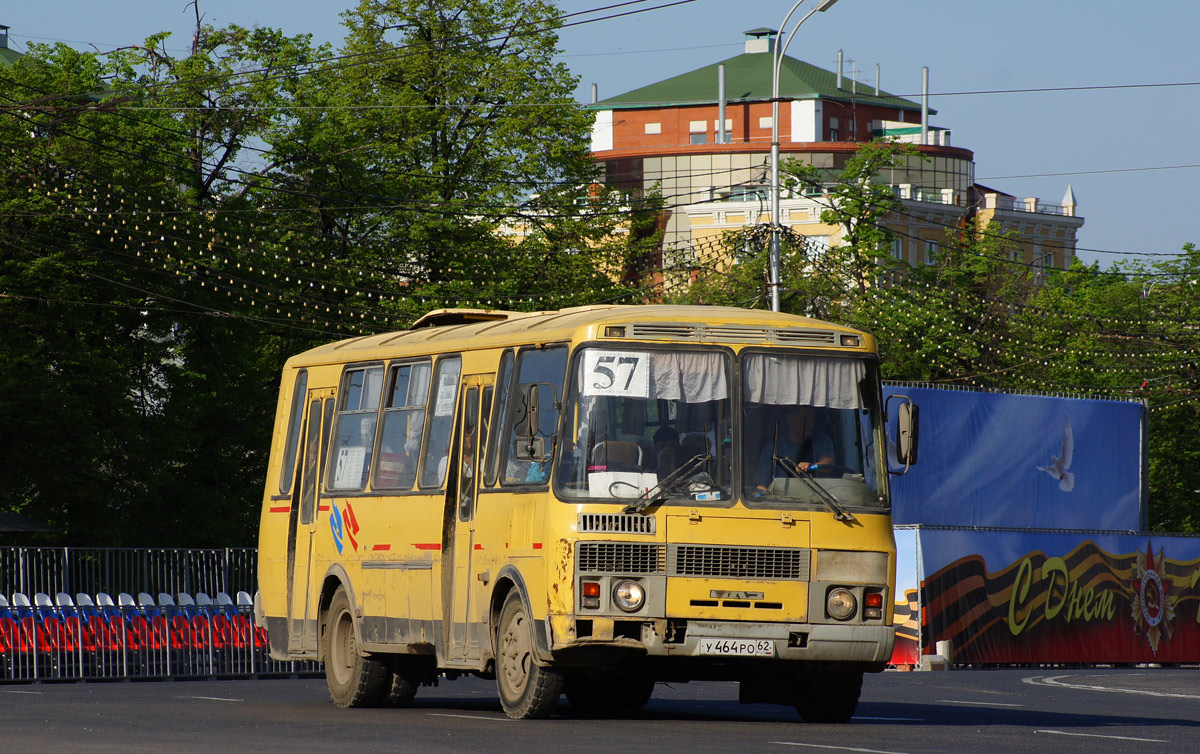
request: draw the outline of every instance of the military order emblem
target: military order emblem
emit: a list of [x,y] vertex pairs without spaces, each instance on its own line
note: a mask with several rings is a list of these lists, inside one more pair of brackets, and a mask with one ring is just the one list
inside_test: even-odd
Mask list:
[[1135,634],[1144,635],[1152,650],[1156,655],[1160,640],[1165,632],[1166,639],[1170,640],[1173,630],[1172,622],[1175,616],[1173,599],[1168,594],[1170,582],[1166,573],[1166,562],[1161,548],[1156,562],[1149,543],[1146,552],[1138,552],[1133,582],[1132,616]]

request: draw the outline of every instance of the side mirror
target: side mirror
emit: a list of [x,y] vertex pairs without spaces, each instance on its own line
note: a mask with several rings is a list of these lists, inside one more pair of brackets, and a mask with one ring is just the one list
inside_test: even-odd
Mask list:
[[910,467],[917,462],[918,452],[919,420],[919,407],[908,396],[894,395],[888,397],[889,401],[894,398],[901,401],[897,408],[897,434],[895,442],[897,463],[904,464],[904,470],[896,473],[901,474],[907,473]]
[[522,462],[529,462],[540,463],[546,460],[545,443],[545,438],[538,436],[523,438],[517,441],[514,448],[516,460]]
[[514,432],[518,437],[532,439],[538,435],[539,425],[539,385],[535,383],[527,385],[521,393],[521,398],[523,414],[514,423]]

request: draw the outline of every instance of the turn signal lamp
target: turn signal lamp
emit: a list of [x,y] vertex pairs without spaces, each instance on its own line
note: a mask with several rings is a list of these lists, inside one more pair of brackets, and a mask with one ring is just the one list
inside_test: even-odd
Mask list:
[[881,591],[877,590],[868,590],[865,594],[863,599],[864,607],[864,618],[869,619],[881,619],[883,616],[883,595]]
[[600,606],[600,598],[601,588],[599,582],[589,582],[581,583],[581,603],[583,608],[590,609],[598,609]]

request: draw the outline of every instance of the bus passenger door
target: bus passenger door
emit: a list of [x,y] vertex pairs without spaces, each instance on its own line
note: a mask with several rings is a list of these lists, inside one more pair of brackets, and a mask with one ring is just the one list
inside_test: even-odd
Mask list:
[[447,526],[453,521],[452,552],[451,582],[446,592],[450,608],[447,657],[451,659],[467,659],[479,656],[481,637],[476,626],[472,626],[472,618],[478,611],[479,590],[483,585],[472,578],[472,563],[475,546],[475,510],[480,478],[480,463],[484,456],[482,446],[487,437],[486,424],[489,417],[494,375],[464,375],[460,392],[462,402],[458,420],[457,441],[459,464],[449,472],[456,475],[457,484],[453,486],[454,513],[447,511]]
[[332,389],[309,390],[303,444],[304,452],[300,455],[298,472],[301,482],[294,493],[289,531],[288,616],[290,652],[315,652],[317,632],[314,596],[310,593],[313,587],[312,566],[321,479],[330,424],[334,409]]

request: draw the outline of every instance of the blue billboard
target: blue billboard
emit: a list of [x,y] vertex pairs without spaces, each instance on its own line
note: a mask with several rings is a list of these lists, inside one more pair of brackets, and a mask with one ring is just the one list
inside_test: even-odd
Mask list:
[[[1144,407],[1140,402],[884,385],[884,397],[905,395],[920,407],[918,462],[904,475],[891,475],[894,524],[1058,529],[1095,529],[1136,531],[1144,528]],[[889,401],[889,438],[893,438],[897,400]]]

